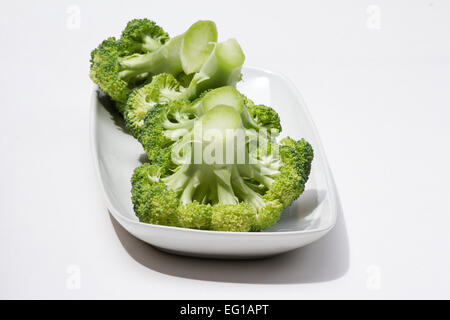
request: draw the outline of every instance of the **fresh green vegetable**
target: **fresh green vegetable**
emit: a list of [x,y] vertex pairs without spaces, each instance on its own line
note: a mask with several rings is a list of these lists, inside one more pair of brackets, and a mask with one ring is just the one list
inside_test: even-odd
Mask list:
[[118,59],[121,53],[120,44],[115,38],[111,37],[102,42],[99,47],[93,50],[91,54],[91,59],[90,78],[107,94],[115,101],[120,103],[116,104],[116,106],[121,113],[124,111],[125,104],[133,86],[138,84],[128,83],[119,78],[118,75],[121,69],[118,63]]
[[[202,93],[210,89],[224,86],[235,85],[241,75],[241,69],[244,59],[241,48],[235,40],[229,40],[225,42],[217,44],[207,61],[204,64],[200,72],[193,74],[192,79],[188,87],[183,87],[172,77],[169,82],[171,90],[166,90],[166,84],[159,83],[154,83],[155,79],[149,84],[141,88],[136,89],[137,93],[131,97],[127,104],[127,108],[124,115],[128,127],[137,139],[140,135],[139,129],[143,123],[143,118],[148,111],[157,103],[162,103],[178,99],[193,100]],[[155,91],[168,91],[170,95],[165,95],[161,101],[156,95]],[[223,52],[226,46],[230,54],[226,56]],[[140,99],[134,99],[134,96],[146,97],[144,100]],[[182,73],[182,77],[187,77],[186,73]],[[235,96],[240,96],[237,90]],[[148,95],[151,91],[153,96]],[[225,87],[228,88],[235,89],[231,87]]]
[[[234,142],[241,131],[247,133],[246,137],[254,136],[255,128],[247,126],[243,120],[246,109],[242,99],[232,100],[233,91],[220,88],[211,91],[192,103],[180,100],[157,105],[147,113],[142,131],[141,140],[152,164],[146,164],[136,169],[132,179],[132,199],[137,216],[143,222],[201,229],[228,231],[254,231],[266,228],[277,222],[283,209],[288,206],[302,193],[309,174],[309,170],[313,155],[311,146],[305,140],[295,141],[289,138],[278,144],[270,138],[264,139],[257,148],[251,149],[250,140],[246,140],[244,147],[245,162],[241,163],[233,155],[231,163],[213,155],[213,161],[204,158],[197,162],[198,149],[202,155],[219,141],[221,146]],[[206,133],[213,129],[221,133],[222,140],[212,142]],[[220,100],[216,96],[222,96],[229,105],[213,103]],[[237,143],[233,143],[234,155],[242,151]],[[256,122],[259,130],[267,129],[262,122]],[[202,133],[198,137],[196,129],[202,127]],[[279,148],[279,152],[268,152]],[[277,120],[272,120],[267,123],[273,124]]]
[[280,118],[276,111],[270,107],[256,104],[238,91],[235,86],[242,77],[241,70],[245,57],[241,47],[235,39],[219,42],[215,22],[204,20],[195,22],[183,33],[171,38],[163,29],[154,22],[147,19],[134,19],[128,23],[118,39],[111,37],[103,41],[91,54],[90,78],[115,102],[117,110],[124,116],[128,130],[141,142],[150,162],[136,168],[131,179],[133,204],[136,215],[141,222],[188,228],[223,231],[256,231],[270,227],[277,222],[284,208],[288,207],[303,192],[310,173],[314,153],[310,144],[303,139],[297,141],[287,137],[278,142],[277,138],[281,130]]
[[153,52],[160,48],[165,43],[169,40],[169,35],[160,27],[154,22],[147,19],[134,19],[129,22],[121,35],[120,42],[122,49],[122,54],[124,55],[141,54],[149,52]]
[[[180,76],[184,81],[189,73],[202,65],[209,51],[211,51],[212,43],[217,41],[217,30],[213,21],[200,21],[194,24],[186,33],[188,37],[185,41],[185,33],[170,39],[164,30],[148,19],[130,21],[118,41],[113,36],[102,42],[91,54],[91,65],[90,78],[106,93],[115,101],[119,102],[118,106],[120,113],[124,111],[124,107],[132,90],[150,82],[153,76],[162,73],[168,73],[174,76]],[[181,51],[187,56],[183,59],[184,65],[189,72],[184,72],[181,60]],[[198,56],[198,61],[194,58]]]
[[[187,100],[182,100],[174,101],[166,105],[155,105],[145,116],[144,121],[140,131],[139,139],[151,161],[158,161],[169,162],[171,158],[171,153],[170,146],[186,134],[186,130],[192,130],[196,119],[200,118],[204,113],[219,105],[227,105],[233,107],[236,111],[240,113],[244,128],[255,131],[266,130],[269,134],[274,122],[281,131],[278,114],[267,106],[268,114],[265,123],[255,121],[253,115],[249,114],[244,104],[245,98],[240,92],[231,86],[214,89],[209,91],[191,103]],[[269,116],[274,117],[271,121]],[[252,133],[248,130],[247,134]]]
[[238,42],[234,39],[231,39],[217,44],[210,55],[201,68],[199,72],[195,74],[188,89],[191,93],[192,96],[197,96],[204,91],[210,89],[228,85],[233,86],[242,78],[241,69],[245,59],[245,56]]
[[134,136],[138,138],[140,134],[140,129],[144,122],[144,117],[151,108],[157,104],[165,103],[179,99],[180,96],[185,90],[171,74],[163,73],[153,77],[151,83],[139,89],[134,90],[128,98],[124,115],[127,127]]
[[204,63],[211,53],[217,40],[217,30],[214,23],[211,21],[198,21],[191,26],[186,32],[183,39],[181,57],[182,66],[185,74],[190,74],[195,72],[199,72]]

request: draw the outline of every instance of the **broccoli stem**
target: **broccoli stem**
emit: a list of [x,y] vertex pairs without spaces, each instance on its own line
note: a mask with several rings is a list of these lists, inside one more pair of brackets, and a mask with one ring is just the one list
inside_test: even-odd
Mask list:
[[275,179],[270,176],[275,176],[279,174],[279,171],[274,169],[270,169],[265,166],[259,161],[258,163],[252,164],[239,165],[238,168],[240,174],[251,179],[253,179],[262,184],[267,188],[271,187]]
[[215,23],[211,21],[202,21],[200,20],[195,23],[187,30],[183,39],[183,42],[181,50],[181,60],[183,69],[186,74],[189,74],[200,71],[202,66],[214,48],[214,45],[217,41],[217,29]]
[[235,195],[233,188],[231,184],[231,167],[233,166],[227,165],[219,166],[215,165],[212,169],[216,177],[217,185],[217,191],[218,201],[223,204],[236,204],[239,202],[237,197]]
[[241,68],[245,59],[245,57],[239,44],[235,39],[231,39],[217,44],[212,53],[206,61],[199,72],[195,74],[185,94],[191,97],[197,97],[202,92],[208,89],[221,87],[229,85],[233,86],[240,80],[241,74]]
[[185,204],[190,203],[192,202],[194,194],[196,190],[196,189],[200,184],[200,180],[199,178],[200,172],[197,171],[194,175],[188,182],[185,187],[180,197],[180,201]]
[[190,170],[190,166],[189,164],[181,166],[181,167],[173,174],[165,178],[161,179],[170,189],[176,192],[180,192],[186,186],[190,179],[189,168]]
[[232,171],[231,182],[237,194],[241,201],[246,202],[252,204],[255,208],[260,208],[264,207],[265,203],[261,196],[247,185],[243,179],[239,171],[238,170],[237,166],[233,166]]
[[149,36],[145,36],[143,40],[142,48],[146,51],[152,52],[155,51],[161,47],[161,41],[160,43],[159,39],[153,39],[153,38]]
[[179,74],[182,70],[180,56],[179,54],[183,38],[183,34],[171,39],[165,44],[155,51],[144,54],[134,54],[120,59],[120,65],[123,70],[119,72],[119,77],[124,80],[128,81],[144,73],[149,75],[153,75],[162,73]]

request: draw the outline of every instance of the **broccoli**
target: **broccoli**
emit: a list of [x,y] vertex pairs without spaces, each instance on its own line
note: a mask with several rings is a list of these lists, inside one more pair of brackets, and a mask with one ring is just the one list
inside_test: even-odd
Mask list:
[[147,19],[136,19],[129,22],[118,40],[113,37],[108,38],[92,51],[91,56],[90,78],[99,85],[102,90],[110,96],[114,101],[119,102],[117,106],[120,112],[124,111],[124,106],[132,89],[148,80],[148,75],[142,74],[133,78],[129,77],[126,79],[118,75],[124,72],[123,66],[119,62],[123,57],[130,56],[137,54],[153,52],[165,44],[169,38],[167,34],[158,26],[154,22]]
[[154,106],[159,103],[166,103],[178,99],[185,89],[180,84],[171,74],[163,73],[153,77],[152,81],[148,84],[140,88],[133,91],[128,98],[124,115],[127,127],[134,137],[138,138],[140,134],[140,128],[142,127],[146,113]]
[[215,22],[201,20],[191,25],[186,32],[172,38],[156,23],[147,19],[135,19],[128,22],[119,38],[109,37],[91,52],[90,78],[115,102],[117,110],[124,116],[127,128],[142,145],[150,161],[136,168],[131,179],[132,201],[136,215],[141,222],[171,226],[208,230],[244,232],[266,229],[277,222],[284,208],[288,207],[303,192],[310,173],[314,153],[310,144],[303,139],[297,141],[288,137],[278,141],[278,136],[282,129],[279,116],[275,110],[268,106],[256,104],[238,91],[234,86],[242,79],[241,69],[246,57],[236,39],[219,42]]
[[126,56],[134,54],[142,54],[155,51],[170,39],[168,34],[154,22],[147,19],[134,19],[127,23],[127,25],[121,35],[120,42],[122,49],[122,54]]
[[[128,127],[133,135],[138,139],[140,135],[140,128],[143,124],[143,118],[150,109],[158,103],[165,103],[174,100],[193,100],[211,89],[226,86],[225,88],[232,88],[236,83],[240,77],[241,68],[244,60],[241,48],[235,40],[229,40],[223,43],[219,43],[212,51],[210,56],[198,73],[188,75],[183,72],[178,77],[183,83],[187,83],[186,78],[191,79],[188,86],[182,86],[175,78],[168,75],[160,75],[168,81],[161,81],[157,76],[148,84],[136,90],[129,98],[124,116]],[[237,95],[243,104],[244,102],[241,96],[238,92]],[[227,49],[228,55],[222,52]],[[160,95],[158,92],[164,92]]]
[[120,58],[120,64],[123,69],[118,75],[123,79],[127,79],[162,73],[168,73],[176,75],[182,72],[189,74],[196,70],[199,65],[203,65],[203,62],[212,50],[213,43],[217,42],[217,31],[215,23],[211,21],[197,21],[184,33],[171,39],[155,51],[149,52],[142,54],[135,54]]
[[[259,122],[250,114],[244,104],[246,98],[238,90],[231,86],[226,86],[204,92],[200,97],[192,102],[181,98],[177,101],[173,101],[167,105],[155,105],[145,116],[138,137],[151,161],[159,161],[170,163],[171,155],[171,151],[169,147],[185,134],[186,130],[192,129],[195,121],[194,120],[198,118],[205,112],[221,104],[230,105],[240,112],[243,124],[246,129],[258,131],[263,128],[269,135],[272,128],[281,130],[278,114],[268,107],[261,106],[261,114],[265,108],[267,114],[265,123]],[[277,130],[271,134],[277,136]]]
[[[162,73],[167,73],[177,76],[182,73],[189,74],[184,71],[182,65],[182,52],[190,57],[183,60],[187,69],[192,64],[195,70],[198,63],[203,64],[206,55],[213,42],[217,42],[217,32],[215,24],[210,21],[200,21],[196,23],[185,33],[170,39],[164,30],[148,19],[129,21],[119,40],[112,37],[102,42],[91,54],[90,78],[107,94],[118,103],[119,111],[123,113],[125,104],[132,90],[150,82],[153,76]],[[193,57],[198,56],[198,62]],[[189,37],[184,40],[185,34]],[[180,77],[184,79],[189,77]]]
[[[295,141],[289,138],[283,139],[279,144],[270,137],[262,139],[256,147],[251,148],[251,136],[256,130],[244,122],[246,109],[242,95],[240,100],[231,89],[220,88],[209,92],[193,102],[182,100],[173,101],[167,104],[157,104],[146,115],[140,138],[153,164],[147,163],[135,169],[132,179],[132,200],[137,217],[143,222],[189,228],[224,231],[256,231],[267,228],[277,222],[283,209],[290,205],[303,191],[308,177],[313,154],[311,146],[305,140]],[[265,123],[276,123],[270,116],[280,120],[270,110],[263,118],[271,121],[254,121],[262,131]],[[230,145],[235,153],[229,162],[228,154],[219,156],[221,147]],[[247,133],[244,145],[236,143],[241,129]],[[200,161],[195,160],[200,149],[200,154],[208,155],[208,150],[215,150],[210,153],[212,159],[201,157]],[[212,129],[220,133],[219,138],[213,139],[207,133]],[[240,162],[235,155],[244,149],[245,161]]]
[[181,59],[182,67],[185,74],[191,74],[195,72],[199,72],[201,68],[213,50],[218,37],[217,30],[214,23],[211,21],[198,21],[191,26],[186,32],[182,40]]
[[216,44],[213,49],[210,55],[204,63],[199,71],[195,73],[188,89],[190,96],[197,97],[204,91],[213,88],[217,88],[223,86],[235,86],[238,81],[240,81],[242,76],[241,69],[245,59],[245,56],[238,42],[234,39],[229,39],[229,40]]
[[98,47],[91,52],[91,61],[90,76],[93,82],[99,85],[99,87],[115,101],[120,103],[116,103],[116,106],[121,113],[123,113],[125,104],[130,93],[132,85],[122,80],[117,76],[120,71],[120,66],[117,62],[120,55],[120,44],[114,37],[110,37],[102,42]]

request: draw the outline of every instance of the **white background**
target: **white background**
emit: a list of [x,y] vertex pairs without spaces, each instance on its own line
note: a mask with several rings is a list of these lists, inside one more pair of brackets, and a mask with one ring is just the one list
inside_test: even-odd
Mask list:
[[[412,1],[152,1],[2,1],[0,8],[0,151],[0,298],[223,298],[450,298],[450,169],[450,2],[442,0]],[[342,206],[338,224],[332,232],[316,243],[288,254],[260,261],[240,262],[201,260],[172,256],[158,251],[131,236],[112,220],[103,202],[91,159],[89,140],[89,109],[92,84],[88,77],[90,52],[102,39],[119,33],[128,20],[135,17],[148,17],[158,22],[172,35],[183,32],[196,19],[211,19],[217,23],[221,39],[237,37],[247,55],[246,64],[279,71],[293,80],[305,98],[322,138],[336,182]]]

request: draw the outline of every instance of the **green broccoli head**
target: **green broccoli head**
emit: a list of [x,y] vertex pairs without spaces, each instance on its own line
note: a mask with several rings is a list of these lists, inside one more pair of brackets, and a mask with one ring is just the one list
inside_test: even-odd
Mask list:
[[178,203],[178,199],[176,193],[170,190],[168,190],[164,183],[160,182],[160,176],[163,171],[160,167],[151,165],[147,163],[135,169],[131,180],[132,184],[132,200],[135,212],[140,221],[148,223],[164,225],[177,225],[178,221],[177,207]]
[[120,44],[115,38],[111,37],[102,42],[98,47],[92,51],[91,56],[90,76],[93,82],[99,85],[99,87],[115,101],[120,102],[120,112],[124,111],[123,107],[131,91],[128,83],[120,79],[118,75],[121,69],[119,64],[117,62],[120,55]]
[[[215,105],[211,104],[215,99],[210,100],[206,105],[201,99],[194,104],[184,101],[177,101],[162,105],[157,105],[149,111],[145,119],[141,135],[141,140],[153,164],[146,164],[136,169],[132,182],[132,191],[133,195],[144,191],[145,195],[134,196],[133,201],[138,216],[141,221],[161,221],[160,212],[166,212],[171,217],[166,220],[168,225],[200,229],[227,231],[255,231],[267,228],[277,222],[283,209],[288,206],[303,192],[307,174],[303,169],[312,161],[310,145],[305,142],[281,144],[276,143],[273,139],[264,137],[256,146],[252,144],[255,130],[246,126],[244,120],[244,105]],[[232,148],[233,154],[229,159],[227,150],[221,155],[224,146]],[[243,144],[237,143],[242,130],[245,134]],[[161,210],[151,210],[160,203],[164,204]],[[232,104],[233,99],[219,99]],[[240,150],[244,155],[243,161],[239,160]],[[214,138],[209,134],[210,130],[215,130]],[[202,155],[197,159],[198,151]]]
[[[177,50],[173,45],[163,50],[164,45],[168,42],[169,38],[167,33],[154,22],[147,19],[134,19],[128,23],[121,36],[117,41],[114,37],[109,38],[101,43],[97,48],[92,51],[91,58],[90,77],[99,87],[115,101],[120,103],[117,105],[120,112],[123,113],[125,104],[130,93],[135,88],[150,81],[155,72],[152,73],[150,69],[155,69],[169,62],[167,59],[161,58],[168,49]],[[152,64],[152,68],[137,68],[133,65],[129,66],[122,62],[131,59],[142,59],[142,57],[148,57],[148,64]],[[172,54],[176,58],[176,52]]]
[[[214,22],[210,21],[198,21],[191,26],[185,33],[172,38],[168,41],[164,38],[164,43],[161,47],[153,46],[157,49],[150,51],[140,52],[126,55],[119,58],[119,63],[122,69],[117,76],[126,81],[133,81],[136,79],[147,79],[152,76],[162,73],[168,73],[177,76],[184,73],[186,77],[181,76],[180,79],[184,82],[188,79],[192,79],[195,75],[190,75],[193,71],[197,71],[199,65],[206,64],[207,56],[212,54],[213,43],[217,42],[217,31]],[[213,77],[214,80],[222,80],[221,75],[216,75],[216,69],[220,69],[220,65],[210,66],[208,70],[214,72]],[[191,96],[197,95],[197,86],[193,84],[190,88]],[[131,37],[125,37],[125,40]],[[131,48],[136,49],[132,45]]]
[[[180,94],[177,101],[173,100],[164,105],[142,108],[148,111],[144,117],[143,123],[136,126],[140,128],[139,133],[135,133],[139,138],[150,160],[159,162],[170,163],[172,150],[171,146],[177,142],[179,147],[182,142],[178,140],[189,130],[192,130],[196,120],[206,112],[221,104],[232,106],[240,113],[243,129],[250,130],[246,133],[250,134],[253,129],[256,132],[263,130],[270,136],[271,130],[275,128],[275,136],[278,132],[278,128],[281,128],[278,115],[272,108],[261,106],[273,119],[269,121],[268,115],[264,121],[255,120],[245,107],[243,95],[233,87],[228,86],[206,91],[197,99],[192,102],[182,99],[187,92],[177,86],[175,92],[172,96]],[[143,91],[145,87],[137,91]],[[132,108],[128,105],[127,110]]]
[[185,90],[171,74],[164,73],[154,76],[150,83],[140,88],[134,90],[128,98],[124,115],[127,127],[133,135],[134,137],[139,138],[141,128],[144,123],[144,117],[151,108],[158,104],[168,103],[168,102],[179,99],[181,95]]
[[201,115],[202,111],[200,103],[192,103],[186,100],[176,100],[166,104],[158,104],[152,108],[145,116],[143,125],[140,132],[139,140],[142,144],[147,155],[150,160],[156,163],[164,163],[165,166],[171,166],[172,162],[172,145],[178,141],[180,142],[183,135],[193,128],[195,120]]
[[[91,58],[90,77],[99,87],[115,101],[120,103],[120,106],[124,106],[132,90],[145,84],[151,81],[153,76],[165,72],[176,75],[182,71],[180,53],[183,35],[170,39],[165,31],[153,22],[147,19],[136,19],[129,22],[118,40],[112,37],[104,41],[95,49],[91,52]],[[124,112],[124,108],[118,111]]]
[[301,139],[297,141],[288,137],[281,140],[282,144],[292,147],[296,150],[300,157],[298,160],[301,163],[303,179],[307,180],[310,174],[312,161],[314,157],[314,152],[312,147],[305,139]]
[[[149,19],[136,19],[129,22],[118,40],[114,38],[109,38],[101,43],[91,54],[90,78],[107,94],[117,103],[117,107],[122,114],[125,110],[127,100],[133,90],[149,84],[155,76],[163,73],[172,75],[179,81],[179,85],[185,88],[182,99],[196,99],[203,91],[213,88],[229,85],[235,85],[240,78],[240,71],[245,58],[241,48],[235,39],[217,43],[217,30],[213,21],[199,21],[195,23],[184,33],[170,39],[165,31]],[[138,124],[144,109],[139,104],[130,109],[138,110]],[[131,124],[132,134],[137,133]]]
[[[91,53],[91,66],[90,77],[99,87],[115,101],[125,104],[132,90],[150,82],[154,75],[166,72],[173,74],[177,74],[182,70],[175,66],[177,62],[170,63],[164,57],[164,53],[159,52],[165,48],[163,47],[156,51],[145,54],[136,54],[125,56],[120,41],[110,38],[101,43],[100,46]],[[133,61],[136,59],[142,59],[149,58],[145,65],[141,66],[137,63],[130,63],[131,56]]]
[[159,26],[154,22],[147,19],[133,19],[127,23],[126,27],[123,31],[120,40],[121,49],[124,56],[135,54],[141,54],[155,51],[158,49],[169,40],[169,35]]
[[251,105],[247,108],[255,127],[264,127],[270,130],[275,130],[281,132],[282,130],[278,113],[270,107],[263,105]]

